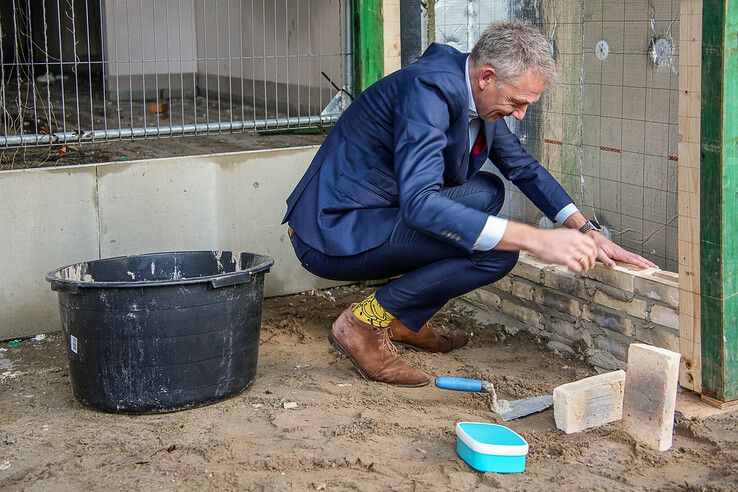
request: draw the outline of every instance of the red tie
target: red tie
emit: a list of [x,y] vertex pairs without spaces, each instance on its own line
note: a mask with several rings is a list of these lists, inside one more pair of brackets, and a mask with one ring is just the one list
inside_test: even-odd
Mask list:
[[473,158],[479,157],[481,154],[486,153],[487,149],[486,138],[485,136],[484,125],[480,125],[479,131],[476,138],[475,142],[471,150],[470,157]]

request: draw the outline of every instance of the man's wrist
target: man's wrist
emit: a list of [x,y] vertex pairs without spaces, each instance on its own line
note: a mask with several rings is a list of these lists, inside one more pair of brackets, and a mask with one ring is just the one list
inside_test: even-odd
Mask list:
[[564,225],[568,228],[574,229],[578,229],[588,222],[585,216],[579,211],[574,213],[564,221]]
[[587,234],[593,231],[595,232],[599,232],[599,227],[591,221],[587,220],[582,226],[578,228],[579,232],[584,233],[582,234]]

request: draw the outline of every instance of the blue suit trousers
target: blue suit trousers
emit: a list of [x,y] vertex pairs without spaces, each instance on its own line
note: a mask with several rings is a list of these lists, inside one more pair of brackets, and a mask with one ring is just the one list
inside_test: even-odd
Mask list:
[[[498,280],[511,271],[518,259],[518,252],[491,250],[468,253],[453,245],[406,226],[400,215],[395,223],[392,234],[383,244],[364,252],[349,256],[332,256],[324,254],[301,241],[297,235],[293,235],[292,242],[295,252],[303,267],[319,277],[336,280],[372,280],[400,276],[378,290],[375,295],[380,304],[406,326],[416,331],[451,299]],[[504,201],[505,190],[501,179],[492,173],[481,171],[463,185],[442,190],[444,196],[468,206],[492,215],[498,215]]]

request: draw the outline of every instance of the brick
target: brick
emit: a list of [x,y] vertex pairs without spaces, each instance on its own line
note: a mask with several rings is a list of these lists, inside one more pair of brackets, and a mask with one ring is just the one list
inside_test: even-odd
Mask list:
[[510,289],[510,293],[515,296],[527,300],[533,300],[533,286],[527,282],[521,281],[513,281]]
[[525,324],[538,330],[542,329],[542,318],[541,314],[531,309],[505,299],[501,303],[501,308],[502,312],[521,321]]
[[561,343],[567,345],[572,346],[573,342],[555,333],[547,331],[545,329],[540,332],[540,337],[544,338],[548,341],[553,341]]
[[550,265],[542,261],[537,257],[527,252],[524,251],[520,253],[519,262],[525,263],[541,270]]
[[650,316],[650,320],[654,323],[678,330],[679,328],[679,317],[677,312],[673,309],[657,305],[651,307]]
[[508,292],[510,291],[512,281],[511,280],[509,276],[505,276],[493,284],[490,284],[493,286],[503,291]]
[[646,319],[648,316],[648,303],[642,299],[634,298],[629,301],[625,301],[614,298],[599,290],[595,292],[594,302],[596,303],[617,311],[623,311],[632,316],[642,319]]
[[681,352],[679,345],[679,330],[675,330],[671,328],[665,328],[661,326],[653,326],[653,345],[674,352]]
[[542,268],[535,263],[530,262],[528,258],[523,257],[518,262],[510,273],[515,276],[519,277],[538,283],[540,283],[542,276]]
[[636,327],[636,339],[641,342],[676,352],[680,352],[679,341],[679,331],[668,327],[649,324],[645,324]]
[[595,348],[606,351],[611,354],[617,359],[624,362],[627,361],[628,348],[631,340],[625,342],[617,340],[611,336],[599,335],[594,338],[593,343]]
[[626,368],[626,364],[624,362],[617,359],[610,353],[599,349],[590,349],[586,351],[587,362],[596,368],[600,368],[608,371],[621,370]]
[[679,274],[675,272],[668,271],[662,270],[656,270],[648,275],[644,275],[644,277],[656,278],[658,281],[679,286],[678,285],[679,281]]
[[494,293],[486,289],[476,289],[470,292],[469,292],[463,296],[467,301],[480,306],[491,307],[495,309],[499,309],[501,302],[500,297]]
[[609,296],[622,301],[628,302],[632,300],[634,296],[633,292],[627,292],[612,286],[590,279],[586,279],[585,282],[586,287],[594,293],[598,290]]
[[571,347],[565,343],[557,341],[549,341],[546,346],[552,351],[558,354],[563,354],[574,355],[576,351]]
[[624,390],[623,413],[623,428],[637,441],[660,451],[665,451],[671,447],[678,380],[680,355],[668,350],[643,344],[631,344],[629,351],[629,361]]
[[543,300],[543,289],[540,287],[538,287],[534,289],[533,294],[533,301],[537,304],[541,304]]
[[654,326],[652,330],[653,337],[652,338],[652,344],[658,347],[666,349],[675,352],[680,352],[679,335],[679,331],[658,326]]
[[594,269],[581,273],[584,277],[593,279],[628,292],[634,292],[634,276],[633,272],[639,270],[633,267],[628,267],[618,263],[613,270],[609,269],[598,263]]
[[560,293],[554,290],[544,288],[540,290],[541,296],[535,299],[539,304],[576,318],[580,317],[582,313],[580,301],[566,294]]
[[615,421],[620,420],[622,416],[624,385],[626,374],[623,370],[617,370],[558,386],[553,390],[554,408],[554,415],[557,428],[569,434]]
[[549,267],[544,270],[544,275],[543,282],[546,287],[564,292],[576,296],[582,287],[581,283],[582,279],[578,276],[568,270],[557,267]]
[[619,333],[630,336],[634,335],[635,331],[635,327],[633,323],[629,318],[607,308],[596,306],[591,306],[585,305],[582,312],[582,317],[587,320],[591,321],[597,325]]
[[648,276],[636,277],[634,280],[634,292],[645,297],[661,302],[673,308],[679,308],[679,295],[678,282],[663,280],[655,277],[656,273]]
[[586,330],[577,328],[575,324],[569,322],[558,318],[548,318],[544,324],[547,331],[554,333],[572,342],[578,342],[582,339],[587,347],[591,346],[593,342],[591,334]]
[[650,345],[654,345],[653,341],[654,337],[653,332],[653,326],[650,322],[646,324],[643,324],[636,327],[635,337],[637,341],[645,343]]

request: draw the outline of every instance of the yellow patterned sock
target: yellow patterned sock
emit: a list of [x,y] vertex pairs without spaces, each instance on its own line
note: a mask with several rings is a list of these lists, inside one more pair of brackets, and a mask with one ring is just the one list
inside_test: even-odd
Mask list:
[[376,299],[374,294],[371,294],[355,307],[353,310],[354,315],[363,322],[375,327],[379,327],[384,328],[388,326],[395,317],[383,308]]

